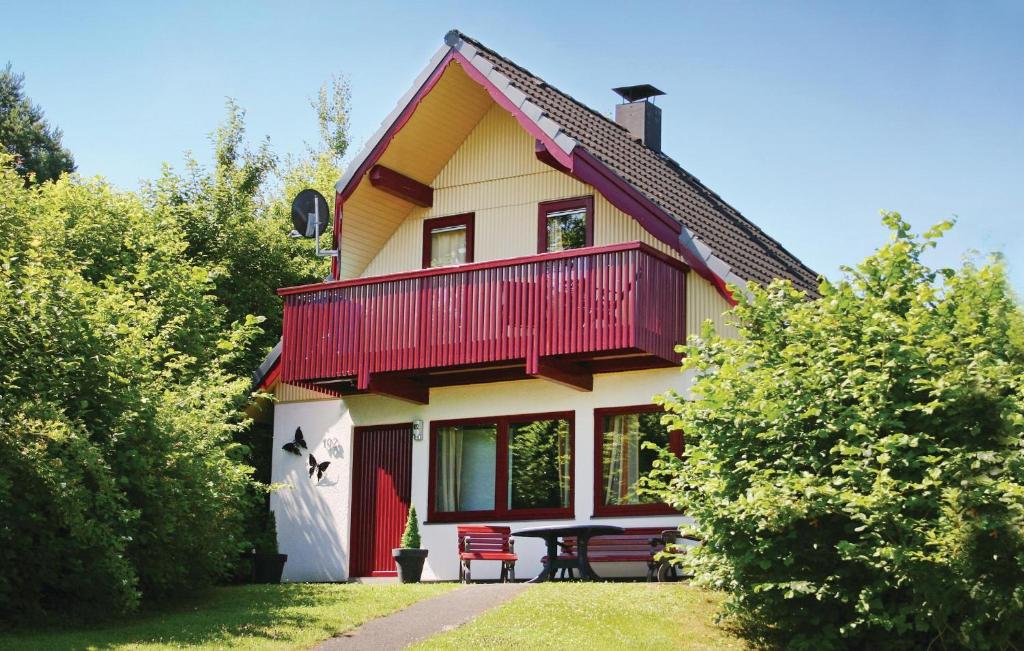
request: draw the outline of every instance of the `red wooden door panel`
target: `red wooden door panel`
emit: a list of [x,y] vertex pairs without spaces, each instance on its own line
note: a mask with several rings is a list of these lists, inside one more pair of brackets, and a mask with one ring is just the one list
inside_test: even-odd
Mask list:
[[398,547],[408,513],[411,491],[412,423],[356,428],[354,432],[353,459],[352,510],[350,544],[350,577],[396,576],[396,567],[392,555],[392,549]]

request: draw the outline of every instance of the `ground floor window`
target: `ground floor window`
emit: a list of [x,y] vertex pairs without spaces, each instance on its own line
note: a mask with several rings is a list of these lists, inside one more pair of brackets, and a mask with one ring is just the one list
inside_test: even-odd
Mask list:
[[572,517],[573,475],[573,416],[571,412],[432,422],[431,429],[429,519],[435,521],[501,520],[552,517]]
[[655,405],[595,410],[595,514],[602,515],[673,513],[672,509],[651,496],[637,492],[637,480],[651,471],[657,452],[642,445],[648,441],[681,455],[683,445],[682,432],[669,432],[660,420],[664,412]]

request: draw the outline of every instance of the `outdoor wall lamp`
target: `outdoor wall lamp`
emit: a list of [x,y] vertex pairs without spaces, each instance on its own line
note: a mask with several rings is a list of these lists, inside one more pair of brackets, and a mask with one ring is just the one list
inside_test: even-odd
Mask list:
[[414,441],[421,441],[423,438],[423,421],[417,419],[412,422],[412,432]]

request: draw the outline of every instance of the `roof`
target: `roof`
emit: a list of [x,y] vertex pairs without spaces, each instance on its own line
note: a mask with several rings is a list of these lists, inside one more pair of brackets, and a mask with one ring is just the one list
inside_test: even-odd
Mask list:
[[626,129],[530,72],[463,33],[454,30],[446,36],[446,43],[458,48],[458,40],[467,43],[517,90],[561,128],[563,133],[584,148],[651,201],[680,222],[697,240],[701,241],[740,278],[764,284],[775,278],[791,279],[796,287],[817,294],[817,274],[667,155],[647,147],[634,138]]

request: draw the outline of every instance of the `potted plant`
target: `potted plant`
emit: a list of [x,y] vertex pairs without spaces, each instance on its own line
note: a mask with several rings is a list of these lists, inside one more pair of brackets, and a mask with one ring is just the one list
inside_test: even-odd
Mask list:
[[429,550],[420,549],[420,537],[415,507],[410,505],[405,529],[400,543],[401,547],[393,549],[392,553],[398,566],[399,579],[401,583],[416,583],[420,582],[423,566]]
[[276,518],[273,511],[268,511],[265,528],[261,535],[255,540],[255,547],[253,551],[253,583],[271,583],[276,584],[280,583],[287,555],[278,553],[276,525]]

